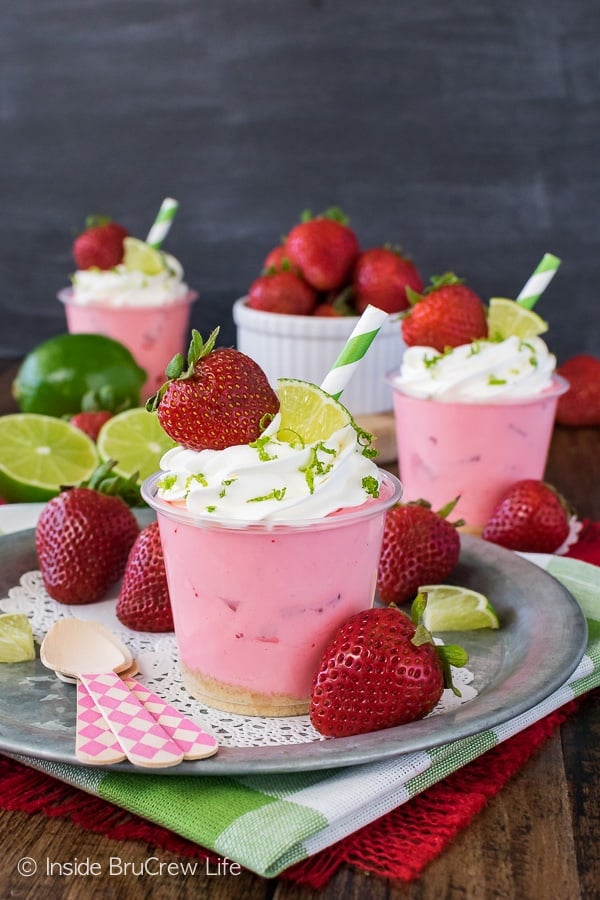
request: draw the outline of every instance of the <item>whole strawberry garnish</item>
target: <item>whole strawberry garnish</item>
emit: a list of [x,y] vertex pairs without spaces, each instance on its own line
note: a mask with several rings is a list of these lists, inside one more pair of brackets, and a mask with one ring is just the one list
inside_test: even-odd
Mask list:
[[561,425],[591,427],[600,426],[600,359],[590,354],[579,354],[570,358],[557,369],[558,374],[563,376],[569,383],[569,390],[559,398],[557,409],[556,420]]
[[113,413],[107,410],[101,411],[82,411],[72,416],[69,421],[73,425],[88,435],[92,440],[96,441],[101,428],[112,417]]
[[130,551],[116,608],[117,618],[125,625],[137,631],[157,632],[170,632],[174,630],[174,626],[158,523],[154,522],[141,530]]
[[275,416],[279,409],[279,401],[262,369],[249,357],[234,348],[214,348],[219,329],[215,328],[205,343],[194,328],[188,353],[186,370],[180,353],[167,366],[166,373],[168,380],[146,404],[148,410],[157,411],[159,422],[166,433],[179,444],[191,450],[211,449],[220,450],[230,446],[250,443],[260,436],[267,418]]
[[304,213],[301,222],[290,231],[285,246],[286,254],[291,263],[298,266],[307,282],[319,291],[331,291],[342,287],[347,281],[360,249],[356,235],[347,224],[348,220],[338,208],[332,208],[314,219],[309,212]]
[[517,482],[510,487],[498,502],[483,530],[482,538],[512,550],[529,552],[552,553],[559,548],[569,535],[571,511],[563,497],[550,485],[542,481],[533,479],[526,479]]
[[407,615],[395,607],[368,609],[351,617],[336,633],[325,650],[313,682],[309,714],[315,730],[328,737],[344,737],[397,726],[422,718],[433,710],[443,693],[450,662],[464,665],[467,655],[457,647],[435,648],[429,633],[421,624],[415,625]]
[[75,239],[72,250],[76,265],[79,270],[94,268],[105,270],[113,268],[122,262],[124,254],[123,240],[129,235],[126,229],[120,225],[105,218],[91,217],[86,221],[86,230]]
[[410,310],[402,320],[402,333],[405,343],[409,346],[425,346],[432,347],[443,353],[446,348],[459,346],[488,336],[488,331],[485,307],[477,294],[465,285],[452,272],[441,276],[435,276],[431,279],[432,285],[421,295],[415,294],[409,287],[407,294],[412,305]]
[[[130,549],[139,531],[137,520],[123,498],[113,493],[124,484],[120,478],[110,475],[115,461],[109,461],[98,468],[87,484],[66,489],[48,502],[42,511],[36,527],[35,544],[44,586],[51,597],[60,602],[72,604],[83,604],[100,600],[111,585],[122,577]],[[125,486],[127,492],[131,486],[128,481]]]
[[313,311],[317,302],[317,295],[315,291],[302,277],[288,269],[283,269],[262,275],[251,284],[248,294],[247,306],[253,309],[276,313],[296,315],[310,315]]
[[444,582],[458,563],[460,551],[460,540],[457,527],[462,521],[451,523],[446,518],[455,507],[458,497],[438,512],[433,511],[429,503],[423,500],[396,504],[386,514],[382,547],[378,569],[377,586],[381,600],[385,603],[401,604],[415,596],[420,585]]
[[361,315],[369,304],[390,313],[396,313],[408,308],[410,304],[406,291],[407,286],[419,294],[423,289],[423,283],[416,267],[410,259],[402,255],[400,250],[385,246],[364,251],[359,256],[354,267],[353,282],[355,293],[355,304],[357,312]]

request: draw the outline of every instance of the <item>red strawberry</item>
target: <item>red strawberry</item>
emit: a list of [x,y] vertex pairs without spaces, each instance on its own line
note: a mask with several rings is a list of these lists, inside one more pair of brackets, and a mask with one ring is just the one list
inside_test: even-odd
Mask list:
[[410,304],[406,292],[407,286],[419,294],[423,289],[422,280],[413,262],[409,259],[402,256],[399,250],[386,246],[361,252],[354,267],[353,282],[356,296],[355,303],[357,311],[360,315],[369,304],[379,308],[389,313],[396,313],[408,308]]
[[432,347],[443,353],[447,347],[454,347],[487,337],[488,333],[485,307],[476,293],[466,286],[452,272],[441,276],[433,276],[431,287],[421,296],[413,294],[409,289],[407,293],[413,306],[402,321],[402,333],[407,346],[419,345]]
[[356,309],[354,303],[354,288],[350,285],[338,292],[330,292],[316,305],[313,315],[327,317],[356,316]]
[[600,426],[600,359],[589,354],[579,354],[569,359],[556,370],[561,375],[569,382],[570,388],[558,401],[556,420],[560,425],[577,426]]
[[310,315],[314,310],[317,300],[316,292],[307,283],[302,277],[289,270],[282,270],[262,275],[252,283],[249,289],[247,304],[249,308],[275,313],[298,315]]
[[406,614],[394,607],[369,609],[351,617],[337,632],[325,650],[313,682],[309,714],[312,724],[321,734],[331,737],[344,737],[396,726],[422,718],[436,706],[444,690],[444,673],[441,661],[427,631],[420,625],[418,630]]
[[482,535],[484,539],[512,550],[531,552],[552,553],[561,546],[569,534],[569,521],[571,513],[565,500],[551,485],[536,479],[524,479],[513,484],[499,501],[484,528]]
[[88,435],[92,440],[96,441],[101,428],[114,414],[106,410],[102,411],[81,411],[70,418],[70,423]]
[[72,604],[83,604],[100,600],[111,585],[122,577],[130,549],[139,531],[138,523],[130,508],[121,497],[101,492],[114,490],[118,481],[109,474],[115,462],[110,461],[99,468],[87,485],[65,489],[45,505],[37,524],[35,538],[37,555],[45,588],[51,597],[60,602]]
[[285,246],[287,255],[291,263],[298,266],[307,282],[319,291],[335,290],[343,286],[346,282],[360,250],[356,235],[348,226],[346,217],[337,208],[333,208],[315,218],[309,218],[310,214],[304,214],[303,220],[290,231]]
[[125,625],[134,630],[152,632],[170,632],[174,630],[174,626],[158,523],[153,522],[139,533],[130,551],[116,608],[117,618]]
[[122,262],[124,254],[123,240],[129,234],[124,227],[107,219],[91,218],[87,222],[86,230],[76,238],[73,247],[73,254],[78,270],[97,268],[104,270],[111,269]]
[[279,410],[279,401],[262,369],[248,356],[232,348],[213,349],[219,329],[216,328],[205,343],[194,328],[187,360],[187,369],[183,369],[183,358],[179,354],[171,360],[166,371],[168,380],[146,404],[150,411],[157,411],[160,424],[173,440],[191,450],[213,449],[220,450],[232,445],[250,443],[259,437],[264,427],[265,417],[273,417]]
[[340,317],[344,314],[338,310],[333,304],[326,302],[320,302],[315,308],[313,314],[314,316],[323,317]]
[[458,498],[438,512],[432,510],[430,504],[422,500],[393,506],[386,515],[382,547],[378,571],[377,586],[381,600],[385,603],[401,604],[415,596],[420,585],[444,582],[458,563],[460,551],[460,540],[457,528],[462,522],[450,523],[446,518],[455,506]]
[[300,275],[300,271],[297,266],[293,266],[287,256],[285,244],[280,244],[273,248],[267,255],[263,263],[262,274],[266,274],[278,271],[293,271]]

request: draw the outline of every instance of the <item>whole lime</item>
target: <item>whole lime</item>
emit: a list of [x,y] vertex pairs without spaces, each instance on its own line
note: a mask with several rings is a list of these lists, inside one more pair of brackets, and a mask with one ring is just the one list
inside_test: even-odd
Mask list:
[[97,407],[115,410],[140,406],[140,393],[147,374],[137,363],[128,349],[117,341],[102,335],[85,333],[77,334],[59,334],[36,347],[24,358],[13,383],[13,395],[21,411],[61,417],[72,415],[82,409],[82,404],[89,408],[92,397]]

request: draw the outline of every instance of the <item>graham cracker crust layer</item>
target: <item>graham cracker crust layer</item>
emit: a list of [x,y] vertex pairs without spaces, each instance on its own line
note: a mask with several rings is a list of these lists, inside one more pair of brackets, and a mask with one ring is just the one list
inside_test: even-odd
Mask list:
[[309,698],[301,699],[282,694],[265,694],[248,690],[214,679],[195,670],[190,669],[181,663],[181,670],[185,687],[192,696],[211,707],[225,711],[250,716],[278,717],[304,715],[309,712]]

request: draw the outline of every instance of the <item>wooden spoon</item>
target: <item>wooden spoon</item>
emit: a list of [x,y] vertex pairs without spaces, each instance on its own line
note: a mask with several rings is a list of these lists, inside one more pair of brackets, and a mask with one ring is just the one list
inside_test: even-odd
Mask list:
[[[164,767],[176,765],[183,759],[183,751],[169,736],[116,673],[126,670],[132,663],[131,655],[112,634],[108,638],[104,628],[97,623],[73,618],[62,618],[55,623],[45,637],[40,648],[40,659],[46,667],[80,680],[110,728],[128,759],[136,765],[147,767]],[[85,711],[81,708],[81,715],[85,716]]]

